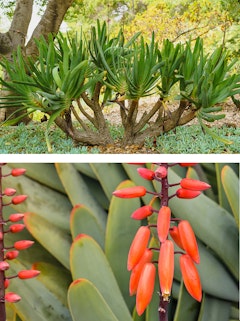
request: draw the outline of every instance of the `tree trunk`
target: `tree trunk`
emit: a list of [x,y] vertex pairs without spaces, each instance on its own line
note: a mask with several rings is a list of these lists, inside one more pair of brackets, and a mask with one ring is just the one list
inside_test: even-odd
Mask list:
[[[33,55],[37,55],[37,49],[33,38],[38,38],[42,35],[47,38],[47,35],[50,33],[56,34],[59,30],[61,24],[68,8],[70,7],[74,0],[49,0],[45,11],[39,23],[35,29],[28,43],[26,43],[26,39],[29,25],[32,15],[33,4],[33,0],[17,0],[15,9],[12,20],[11,25],[8,32],[4,33],[0,33],[0,54],[10,59],[12,52],[16,50],[19,45],[22,49],[28,56]],[[0,117],[0,121],[4,120],[12,114],[17,108],[9,108],[6,110],[1,110]],[[26,119],[25,122],[26,122],[30,119]]]

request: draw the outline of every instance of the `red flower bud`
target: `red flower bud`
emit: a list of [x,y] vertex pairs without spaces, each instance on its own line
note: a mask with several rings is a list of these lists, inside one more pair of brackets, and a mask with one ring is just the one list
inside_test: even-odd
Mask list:
[[170,226],[171,213],[171,209],[167,206],[162,206],[159,211],[157,221],[157,229],[158,235],[160,242],[164,242],[167,238]]
[[138,220],[144,219],[145,218],[149,216],[153,213],[153,209],[152,208],[150,205],[146,205],[144,206],[143,206],[139,208],[132,213],[131,218]]
[[195,166],[195,165],[199,163],[179,163],[180,166],[185,167]]
[[173,240],[176,244],[176,245],[182,249],[184,249],[183,247],[179,233],[179,230],[177,226],[174,226],[170,228],[169,232]]
[[149,169],[145,168],[138,168],[137,170],[140,176],[145,179],[148,180],[153,180],[155,176],[155,172]]
[[39,275],[40,273],[40,271],[36,270],[23,270],[19,272],[18,273],[18,277],[21,279],[26,279],[33,278]]
[[4,271],[9,269],[10,266],[8,262],[4,261],[1,261],[0,264],[0,271]]
[[15,303],[21,300],[21,297],[17,294],[13,292],[9,292],[5,294],[5,299],[6,301],[11,303]]
[[160,166],[156,169],[155,174],[155,176],[158,178],[165,178],[167,175],[168,171],[166,167],[164,166]]
[[136,310],[139,316],[142,315],[146,308],[149,304],[152,298],[153,293],[154,289],[155,277],[156,273],[156,269],[153,263],[146,263],[144,266],[138,285],[136,297]]
[[197,241],[193,230],[189,222],[185,220],[182,220],[178,225],[179,234],[181,239],[181,243],[182,243],[184,249],[194,261],[198,264],[200,263],[200,256],[199,254]]
[[208,184],[204,182],[198,180],[186,178],[183,178],[180,183],[180,184],[182,188],[191,190],[196,191],[202,191],[210,188],[211,186]]
[[12,168],[11,175],[15,177],[18,176],[23,175],[26,171],[26,169],[22,168],[14,168],[13,170]]
[[26,240],[19,240],[21,241],[16,241],[14,244],[14,248],[17,250],[23,250],[28,248],[34,244],[34,241]]
[[143,255],[138,263],[133,269],[131,273],[129,284],[129,292],[131,296],[135,294],[136,294],[139,281],[143,268],[146,263],[150,263],[152,260],[153,254],[151,250],[150,249],[146,249]]
[[5,279],[4,282],[4,288],[7,289],[10,283],[10,280],[9,279]]
[[128,255],[127,268],[128,270],[132,270],[137,263],[139,262],[147,247],[150,236],[150,231],[148,227],[146,226],[141,226],[138,230],[131,244]]
[[167,300],[170,295],[172,286],[174,271],[174,246],[172,241],[170,240],[166,240],[165,242],[161,244],[158,262],[158,270],[159,278],[161,293],[163,297],[163,300]]
[[23,219],[24,218],[24,214],[22,213],[14,213],[16,214],[11,214],[9,217],[9,221],[13,222],[17,222]]
[[195,191],[187,189],[185,189],[181,188],[177,190],[176,195],[179,198],[187,199],[191,199],[196,197],[200,195],[202,193],[199,191]]
[[15,250],[11,251],[10,251],[6,253],[5,258],[9,260],[15,259],[18,255],[19,253],[19,251]]
[[143,186],[133,186],[135,187],[130,187],[114,191],[113,194],[115,196],[121,198],[132,198],[144,196],[146,193],[146,188]]
[[25,225],[23,224],[14,224],[9,227],[9,231],[13,233],[17,233],[21,231],[25,228]]
[[0,241],[3,240],[3,234],[4,233],[0,232]]
[[27,195],[18,195],[12,198],[12,204],[16,205],[21,203],[25,201],[27,197]]
[[13,196],[16,192],[16,190],[12,188],[5,188],[4,192],[3,193],[4,195],[9,196]]
[[195,299],[200,302],[202,298],[202,290],[200,278],[199,274],[190,256],[186,254],[184,254],[180,256],[180,267],[183,278],[183,281],[187,290],[191,296]]

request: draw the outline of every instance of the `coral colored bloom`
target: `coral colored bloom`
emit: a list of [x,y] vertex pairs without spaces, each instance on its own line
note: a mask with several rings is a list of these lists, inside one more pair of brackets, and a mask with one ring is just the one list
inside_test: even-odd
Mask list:
[[12,168],[11,175],[15,177],[18,176],[23,175],[26,171],[26,169],[22,168],[14,168],[13,170]]
[[34,244],[34,241],[26,240],[19,240],[21,241],[16,241],[14,244],[14,248],[17,250],[23,250],[28,248]]
[[150,249],[146,249],[143,255],[137,265],[133,268],[130,276],[129,287],[129,292],[131,296],[135,294],[136,294],[139,281],[143,268],[146,263],[150,263],[152,260],[153,254],[151,250]]
[[114,191],[113,194],[115,196],[121,198],[132,198],[144,196],[146,193],[146,188],[143,186],[133,186],[135,187],[130,187]]
[[138,220],[140,220],[145,218],[149,216],[153,213],[153,209],[150,205],[147,205],[143,206],[139,208],[132,213],[131,218]]
[[171,215],[171,209],[167,206],[162,206],[159,211],[157,221],[157,231],[160,242],[164,242],[167,238],[169,232]]
[[39,275],[40,273],[40,271],[36,270],[23,270],[19,272],[18,273],[18,277],[21,279],[26,279],[33,278]]
[[155,174],[155,176],[158,178],[165,178],[167,175],[168,171],[166,167],[164,166],[160,166],[156,169]]
[[17,294],[13,292],[9,292],[5,294],[5,299],[6,301],[11,303],[15,303],[21,300],[21,297]]
[[0,241],[3,240],[3,234],[4,233],[0,232]]
[[168,299],[170,295],[172,286],[174,271],[174,246],[172,241],[170,240],[166,240],[165,242],[161,244],[159,255],[158,264],[158,270],[160,286],[162,296],[164,301]]
[[0,264],[0,271],[4,271],[9,269],[10,266],[8,262],[4,261],[1,261]]
[[180,183],[180,185],[182,188],[191,190],[196,191],[202,191],[211,188],[211,186],[205,182],[203,182],[199,180],[191,179],[187,178],[183,178]]
[[139,175],[143,178],[147,180],[153,180],[155,176],[155,172],[149,169],[145,168],[138,168],[137,170]]
[[141,226],[138,230],[131,244],[128,255],[127,268],[128,270],[132,270],[137,263],[139,262],[147,247],[149,241],[150,235],[150,231],[148,227],[146,226]]
[[198,264],[200,263],[200,258],[197,241],[193,230],[189,222],[185,220],[183,220],[178,224],[179,234],[181,239],[181,243],[182,243],[184,249],[194,261]]
[[25,225],[23,224],[14,224],[9,227],[9,231],[13,233],[17,233],[21,231],[25,228]]
[[202,290],[200,278],[199,274],[190,256],[186,254],[184,254],[180,256],[180,267],[183,278],[183,281],[187,290],[191,296],[195,299],[200,302],[202,298]]
[[16,190],[12,188],[5,188],[4,192],[3,193],[4,195],[9,196],[13,196],[16,192]]
[[195,165],[199,163],[179,163],[180,166],[185,167],[195,166]]
[[24,218],[24,214],[22,213],[14,213],[16,214],[12,214],[10,215],[8,220],[12,222],[17,222],[23,219]]
[[173,240],[176,244],[176,245],[182,249],[184,249],[183,245],[181,241],[180,235],[179,234],[179,230],[177,226],[174,226],[170,228],[169,232]]
[[202,193],[199,191],[195,191],[187,189],[179,188],[176,193],[176,196],[179,198],[187,199],[191,199],[196,197],[200,195]]
[[27,197],[27,195],[18,195],[12,198],[12,204],[16,205],[21,203],[25,201]]
[[139,316],[142,315],[146,308],[150,302],[151,301],[154,289],[155,277],[156,273],[156,269],[153,263],[146,263],[144,266],[138,285],[136,297],[136,310]]
[[10,283],[10,280],[9,279],[5,279],[4,282],[4,289],[7,289]]
[[5,254],[5,258],[9,260],[15,259],[19,254],[19,251],[15,250],[11,251],[9,251]]

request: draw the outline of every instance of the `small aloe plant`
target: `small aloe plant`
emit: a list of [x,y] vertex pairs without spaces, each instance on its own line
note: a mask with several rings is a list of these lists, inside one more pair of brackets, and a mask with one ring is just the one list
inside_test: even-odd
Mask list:
[[[28,240],[21,240],[17,241],[11,246],[6,247],[4,243],[4,236],[8,233],[19,233],[25,228],[24,224],[19,223],[24,217],[24,213],[16,213],[12,214],[5,220],[3,213],[3,208],[10,205],[17,205],[25,201],[28,195],[16,195],[15,197],[16,190],[12,188],[5,188],[3,191],[2,184],[2,178],[9,176],[17,177],[24,174],[26,170],[22,168],[17,168],[10,170],[12,171],[4,175],[2,170],[5,163],[0,163],[0,321],[6,321],[6,311],[5,302],[15,303],[21,300],[21,298],[17,293],[8,291],[7,290],[11,279],[18,278],[23,280],[35,277],[39,275],[40,271],[35,269],[25,270],[21,270],[15,275],[8,275],[7,272],[10,267],[10,261],[14,259],[19,255],[19,251],[26,249],[33,245],[34,241]],[[11,198],[9,202],[9,197]]]
[[[174,164],[158,163],[157,169],[153,170],[145,168],[139,168],[138,172],[140,176],[147,180],[155,180],[160,183],[160,192],[155,192],[149,191],[143,186],[135,186],[113,191],[113,195],[122,198],[134,198],[142,197],[148,194],[153,196],[149,204],[138,208],[132,215],[132,219],[142,220],[147,218],[152,215],[157,215],[155,224],[150,223],[140,226],[133,240],[128,253],[127,268],[131,273],[129,285],[130,296],[136,294],[136,311],[140,317],[151,302],[154,290],[156,271],[155,263],[157,264],[158,270],[160,292],[158,297],[160,297],[158,311],[160,321],[168,321],[168,304],[169,304],[174,274],[174,255],[180,255],[179,260],[180,268],[184,284],[190,295],[196,300],[200,302],[202,299],[202,288],[199,274],[195,264],[200,264],[200,258],[197,241],[193,230],[190,224],[187,220],[182,220],[171,216],[171,209],[168,202],[174,197],[182,199],[191,199],[199,196],[201,192],[212,187],[208,184],[197,179],[184,178],[179,182],[170,185],[168,178],[168,168],[178,164]],[[157,235],[158,243],[156,247],[149,244],[151,231]],[[160,199],[160,209],[154,207],[154,202],[156,199]],[[172,195],[170,191],[172,186],[180,186]],[[157,259],[153,258],[153,251],[159,253]],[[182,164],[179,166],[192,165],[196,164]]]

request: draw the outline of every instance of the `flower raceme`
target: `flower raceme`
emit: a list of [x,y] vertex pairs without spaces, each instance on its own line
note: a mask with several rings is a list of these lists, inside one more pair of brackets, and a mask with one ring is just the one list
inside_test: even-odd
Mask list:
[[[172,287],[174,272],[174,258],[175,254],[180,254],[179,264],[185,286],[190,295],[198,301],[201,301],[202,295],[202,291],[200,278],[194,263],[199,264],[200,258],[197,242],[194,232],[190,224],[187,220],[181,220],[171,216],[171,210],[168,204],[170,199],[174,197],[187,200],[197,197],[205,190],[212,187],[203,181],[186,178],[181,179],[179,183],[171,184],[168,183],[168,168],[179,164],[154,163],[151,169],[143,167],[137,169],[139,175],[144,179],[150,181],[157,180],[161,187],[160,192],[147,191],[144,186],[136,186],[114,191],[112,195],[122,198],[128,198],[141,197],[147,194],[153,195],[152,199],[149,204],[144,204],[132,213],[131,218],[137,220],[150,220],[147,226],[143,225],[139,228],[133,240],[129,250],[127,262],[127,269],[131,272],[129,284],[129,291],[130,295],[136,294],[136,310],[138,315],[142,315],[150,302],[153,294],[156,270],[155,264],[157,264],[158,270],[160,293],[159,311],[166,311],[162,302],[168,303]],[[159,246],[152,248],[148,248],[151,234],[155,228],[156,232],[151,235],[158,237],[157,241]],[[152,206],[156,198],[160,199],[160,209],[156,209]],[[173,186],[181,185],[172,196],[168,191]],[[183,167],[196,165],[196,163],[178,163]],[[158,251],[159,253],[157,262],[153,257],[153,251]],[[181,249],[174,253],[174,242]],[[149,217],[156,216],[152,221]],[[153,171],[154,166],[158,167]],[[164,320],[167,320],[167,313]]]

